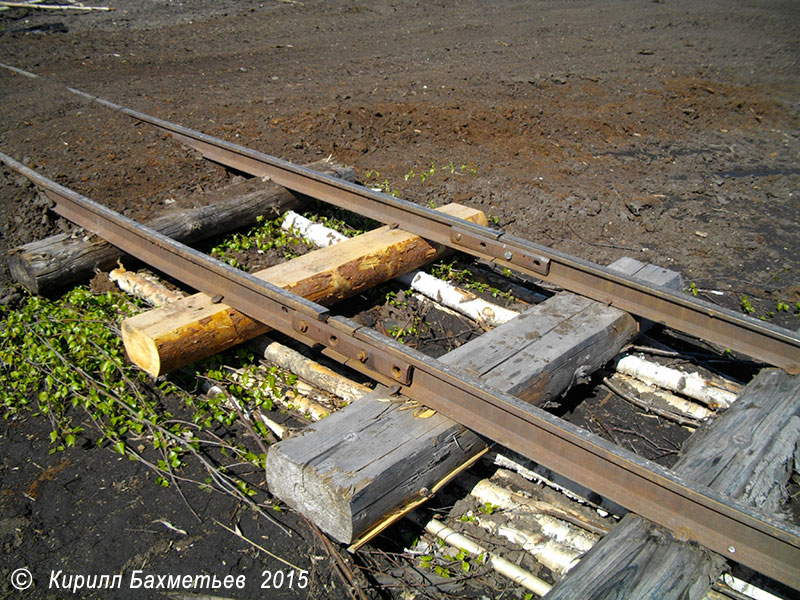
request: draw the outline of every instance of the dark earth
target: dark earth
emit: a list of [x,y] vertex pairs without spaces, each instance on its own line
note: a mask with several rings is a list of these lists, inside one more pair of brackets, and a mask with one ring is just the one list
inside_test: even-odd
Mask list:
[[[623,1],[357,1],[108,0],[114,11],[82,14],[14,9],[0,13],[0,62],[43,76],[34,80],[0,68],[0,150],[54,180],[140,221],[170,207],[174,197],[226,185],[234,176],[149,127],[66,92],[66,86],[302,164],[329,156],[355,168],[357,180],[427,206],[455,201],[484,210],[494,224],[512,233],[604,265],[626,255],[682,272],[687,291],[796,331],[800,325],[800,119],[800,4],[791,0],[739,2],[677,0],[630,3]],[[247,589],[221,591],[223,597],[351,597],[327,548],[297,515],[285,511],[275,516],[296,532],[290,538],[223,495],[187,489],[188,500],[203,521],[197,521],[175,490],[157,487],[148,469],[90,444],[51,456],[45,423],[22,419],[1,425],[0,507],[0,591],[8,598],[61,598],[71,593],[47,590],[48,573],[110,573],[246,575]],[[55,216],[27,181],[4,167],[0,169],[0,252],[72,227]],[[349,561],[368,597],[391,597],[424,592],[377,576],[392,560],[376,546]],[[310,572],[308,586],[261,591],[262,571],[291,570],[217,525],[215,519]],[[0,266],[0,302],[13,308],[24,296]],[[10,573],[23,565],[31,569],[37,585],[23,594],[10,587]],[[147,597],[147,593],[115,590],[114,594],[85,591],[77,597]],[[485,593],[518,597],[514,587]]]

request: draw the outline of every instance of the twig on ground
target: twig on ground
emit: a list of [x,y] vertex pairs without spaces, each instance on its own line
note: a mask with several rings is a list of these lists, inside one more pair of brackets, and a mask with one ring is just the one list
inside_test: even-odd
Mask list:
[[97,11],[101,11],[106,12],[115,10],[114,8],[105,6],[88,6],[68,4],[42,4],[33,1],[23,2],[9,2],[1,1],[0,7],[17,8],[23,8],[43,10],[72,10],[84,12]]
[[682,426],[686,426],[696,428],[700,427],[701,422],[695,419],[689,418],[667,410],[656,407],[650,403],[629,394],[622,390],[607,378],[603,378],[602,385],[615,394],[647,412],[677,423]]
[[320,531],[316,525],[307,519],[304,515],[300,514],[303,519],[311,530],[321,542],[325,550],[334,562],[335,570],[346,586],[352,598],[359,600],[368,600],[366,595],[356,580],[356,576],[327,537]]
[[284,559],[259,545],[245,536],[238,529],[232,529],[215,519],[214,520],[215,523],[224,529],[250,544],[257,549],[282,563],[296,570],[301,571],[305,570]]

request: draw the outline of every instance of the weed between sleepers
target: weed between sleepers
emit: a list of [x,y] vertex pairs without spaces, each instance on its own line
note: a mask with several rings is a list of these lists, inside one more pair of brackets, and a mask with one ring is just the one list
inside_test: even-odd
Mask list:
[[[478,279],[469,268],[469,263],[465,262],[460,256],[447,261],[435,264],[430,270],[431,275],[480,294],[489,294],[495,299],[502,298],[511,303],[519,301],[518,300],[509,290],[503,291],[498,288]],[[507,277],[512,274],[508,269],[504,269],[503,274]]]

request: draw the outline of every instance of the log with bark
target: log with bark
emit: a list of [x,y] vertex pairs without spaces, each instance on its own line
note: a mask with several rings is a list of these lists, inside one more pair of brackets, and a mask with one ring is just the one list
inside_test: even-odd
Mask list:
[[[281,186],[254,178],[217,190],[204,193],[198,202],[203,205],[195,208],[170,210],[146,223],[151,228],[181,242],[189,244],[255,224],[258,216],[276,217],[288,209],[299,207],[304,198]],[[97,269],[104,270],[112,267],[124,256],[120,250],[98,237],[62,233],[18,247],[9,253],[8,265],[12,277],[33,294],[48,295],[83,280],[88,280]],[[319,161],[306,166],[318,171],[350,180],[354,178],[353,171],[327,161]]]
[[[759,508],[775,519],[784,518],[779,509],[787,494],[786,484],[794,468],[800,431],[800,378],[775,369],[763,371],[747,386],[733,405],[712,423],[698,430],[683,447],[672,472],[690,481],[701,484],[750,506]],[[698,546],[675,538],[669,531],[631,514],[590,550],[577,566],[546,597],[551,600],[579,598],[602,600],[613,598],[658,598],[666,600],[700,600],[726,566],[725,558]]]

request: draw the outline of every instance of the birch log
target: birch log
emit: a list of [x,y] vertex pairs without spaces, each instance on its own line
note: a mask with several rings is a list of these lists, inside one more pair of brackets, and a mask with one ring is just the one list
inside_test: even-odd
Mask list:
[[268,361],[294,374],[301,379],[310,383],[322,390],[341,398],[347,402],[351,402],[371,392],[371,388],[357,383],[345,377],[317,362],[306,357],[292,349],[271,340],[267,336],[262,336],[253,342],[254,349]]
[[[688,440],[672,470],[680,476],[761,510],[776,519],[782,518],[779,508],[787,493],[786,484],[794,468],[797,442],[800,437],[800,378],[775,369],[763,371],[746,387],[734,404],[711,424],[702,428]],[[548,598],[555,600],[582,598],[589,600],[604,600],[614,598],[659,598],[665,600],[700,600],[725,567],[725,558],[694,544],[678,540],[670,532],[630,513],[583,558],[579,564],[552,591]]]

